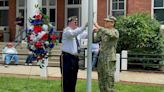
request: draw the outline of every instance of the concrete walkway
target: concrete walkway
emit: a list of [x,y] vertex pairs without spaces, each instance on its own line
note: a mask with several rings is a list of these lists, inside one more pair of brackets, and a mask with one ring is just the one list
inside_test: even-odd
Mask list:
[[[136,72],[132,72],[124,71],[120,73],[120,81],[132,82],[143,83],[157,84],[164,85],[164,73],[161,74],[157,73],[150,73]],[[29,66],[19,65],[17,66],[11,65],[6,68],[6,67],[3,66],[5,65],[0,65],[0,74],[7,75],[15,75],[22,76],[20,75],[31,76],[38,76],[39,78],[40,74],[40,68],[37,66]],[[60,70],[58,67],[48,67],[48,77],[55,78],[59,78],[61,77]],[[86,79],[87,75],[87,71],[85,70],[79,70],[78,74],[78,78],[82,79]],[[97,72],[95,71],[93,71],[92,74],[92,79],[96,79],[98,78],[97,76]]]

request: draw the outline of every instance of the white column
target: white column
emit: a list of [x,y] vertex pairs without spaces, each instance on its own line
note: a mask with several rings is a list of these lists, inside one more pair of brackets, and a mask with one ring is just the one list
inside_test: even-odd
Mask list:
[[120,54],[116,54],[116,67],[115,78],[115,82],[119,82],[120,78]]
[[94,20],[93,18],[94,22],[97,22],[97,0],[93,0],[93,11],[94,15],[93,13]]
[[[88,0],[82,0],[82,13],[81,17],[82,21],[82,25],[83,25],[88,22]],[[93,13],[93,18],[94,22],[97,22],[97,0],[93,0],[93,11],[94,15]]]
[[40,10],[34,6],[39,5],[40,8],[42,5],[42,0],[27,0],[27,27],[31,27],[29,26],[31,25],[28,20],[31,16],[31,18]]
[[84,25],[86,25],[84,24],[88,22],[88,0],[82,0],[82,6],[81,4],[82,8],[82,12],[81,17],[82,23],[81,21],[82,25]]
[[45,58],[44,60],[44,64],[40,64],[44,66],[45,67],[40,68],[40,77],[48,77],[48,66],[47,68],[48,64],[48,58]]
[[[32,19],[33,16],[40,12],[39,10],[39,6],[41,9],[42,5],[42,0],[27,0],[27,27],[28,29],[31,25],[28,20],[31,16]],[[47,65],[44,66],[46,67],[41,68],[40,71],[40,76],[43,77],[47,77],[48,75]],[[45,59],[45,62],[48,62],[48,59]],[[38,5],[38,7],[37,8],[34,6]]]
[[125,50],[123,50],[121,56],[121,70],[127,70],[127,68],[128,60],[127,62],[128,56],[128,52]]
[[40,69],[40,77],[44,77],[44,78],[48,77],[48,70],[47,66]]

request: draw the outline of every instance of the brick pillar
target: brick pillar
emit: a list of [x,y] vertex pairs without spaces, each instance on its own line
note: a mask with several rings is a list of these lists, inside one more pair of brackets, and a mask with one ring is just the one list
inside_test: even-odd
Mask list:
[[15,39],[16,27],[15,21],[16,15],[16,0],[9,0],[9,7],[8,20],[9,27],[10,35],[10,41],[13,41],[14,37]]
[[108,3],[106,1],[108,0],[98,0],[97,2],[98,6],[97,10],[98,8],[98,12],[97,16],[98,24],[102,26],[104,25],[104,19],[106,16],[106,11],[107,7],[106,9],[107,5],[106,3]]
[[65,13],[65,6],[64,8],[65,4],[65,0],[58,0],[57,3],[57,30],[63,30],[64,26],[64,21],[65,17],[64,19]]
[[65,18],[65,0],[58,0],[57,3],[57,31],[60,31],[59,36],[59,42],[61,42],[62,37],[62,33],[64,26],[65,22],[64,24],[65,20],[64,22]]

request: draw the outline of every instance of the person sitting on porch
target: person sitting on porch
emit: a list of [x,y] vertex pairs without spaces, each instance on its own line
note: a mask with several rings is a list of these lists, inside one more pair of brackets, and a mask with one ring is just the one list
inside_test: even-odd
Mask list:
[[10,64],[11,60],[14,60],[16,66],[17,64],[18,66],[18,58],[17,51],[13,45],[14,44],[10,42],[6,44],[8,45],[3,49],[3,53],[5,53],[5,60],[4,58],[5,62],[5,67],[6,67]]
[[31,66],[32,65],[32,61],[34,61],[35,60],[31,51],[29,51],[29,54],[26,59],[25,64],[26,65],[30,65]]

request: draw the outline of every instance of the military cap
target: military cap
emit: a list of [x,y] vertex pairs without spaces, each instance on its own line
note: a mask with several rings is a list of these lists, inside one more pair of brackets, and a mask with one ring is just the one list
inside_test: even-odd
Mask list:
[[68,22],[74,21],[78,21],[78,20],[77,16],[72,16],[68,18]]
[[108,17],[103,20],[106,21],[114,21],[114,23],[117,19],[113,16],[106,16]]

